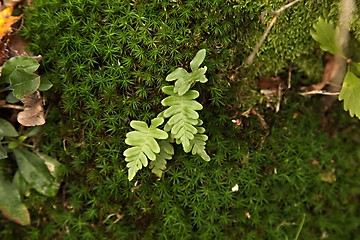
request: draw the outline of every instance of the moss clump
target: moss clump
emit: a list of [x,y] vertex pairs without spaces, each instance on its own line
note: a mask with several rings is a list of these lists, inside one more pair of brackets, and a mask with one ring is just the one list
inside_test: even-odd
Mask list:
[[[54,96],[50,97],[52,107],[48,120],[43,140],[45,152],[56,155],[66,167],[63,171],[65,179],[61,194],[55,199],[45,199],[34,194],[25,200],[32,211],[33,225],[28,228],[20,228],[4,219],[0,220],[1,239],[265,239],[293,238],[304,212],[307,216],[302,233],[303,239],[317,239],[325,233],[334,239],[355,236],[359,220],[356,210],[359,191],[357,160],[360,156],[354,154],[356,143],[345,136],[332,139],[318,129],[320,125],[319,117],[311,107],[313,103],[293,96],[285,97],[281,112],[275,116],[266,112],[265,117],[271,129],[270,134],[263,144],[259,144],[264,134],[257,118],[252,116],[239,128],[230,120],[235,111],[242,112],[255,105],[259,99],[252,81],[255,76],[272,74],[290,66],[295,66],[315,77],[320,75],[320,67],[314,71],[307,67],[319,58],[313,53],[317,47],[309,34],[310,26],[324,12],[333,12],[337,5],[330,1],[325,1],[321,4],[311,1],[288,10],[283,14],[260,53],[253,67],[245,67],[242,63],[255,45],[265,27],[258,18],[262,11],[278,9],[286,1],[227,1],[223,0],[187,1],[126,1],[81,0],[55,1],[35,0],[33,9],[28,10],[24,35],[33,41],[32,50],[45,56],[42,65],[43,76],[54,83]],[[177,154],[169,164],[164,179],[157,180],[149,170],[144,170],[136,178],[138,182],[128,182],[125,162],[121,154],[127,147],[124,142],[125,134],[130,130],[129,121],[135,119],[146,121],[156,116],[163,96],[160,89],[165,83],[165,76],[183,63],[185,69],[193,55],[203,47],[209,53],[204,63],[208,68],[209,84],[198,88],[204,108],[201,115],[209,137],[207,149],[212,160],[208,163],[189,155]],[[338,179],[330,184],[321,180],[324,173],[330,173],[333,168]],[[231,190],[237,183],[240,189],[236,193]],[[346,117],[346,124],[354,124]],[[312,164],[315,159],[319,166]],[[231,78],[233,72],[236,79]]]

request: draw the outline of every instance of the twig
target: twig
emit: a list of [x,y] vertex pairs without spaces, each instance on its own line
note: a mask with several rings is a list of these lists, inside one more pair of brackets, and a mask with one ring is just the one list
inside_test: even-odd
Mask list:
[[292,68],[289,68],[288,71],[287,87],[287,89],[290,89],[291,87],[292,71]]
[[322,95],[335,96],[339,95],[339,92],[328,92],[321,90],[315,90],[306,92],[298,93],[303,96],[311,95],[315,95],[317,94]]
[[0,104],[0,108],[7,108],[12,109],[23,110],[26,108],[23,106],[21,106],[13,104]]
[[279,15],[285,10],[289,8],[295,4],[301,1],[302,0],[294,0],[294,1],[287,4],[283,6],[277,10],[270,13],[274,16],[269,24],[267,28],[263,34],[260,40],[253,50],[251,54],[248,57],[246,61],[248,65],[252,65],[255,56],[259,50],[265,40],[271,29],[276,22]]

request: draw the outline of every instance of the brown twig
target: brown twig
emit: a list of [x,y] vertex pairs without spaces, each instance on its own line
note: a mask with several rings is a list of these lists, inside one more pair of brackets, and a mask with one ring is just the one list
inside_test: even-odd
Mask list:
[[301,1],[302,0],[295,0],[283,6],[277,10],[273,12],[271,12],[271,15],[273,15],[273,17],[267,28],[263,34],[260,40],[253,50],[251,54],[248,57],[246,61],[248,65],[252,65],[254,59],[257,53],[264,42],[271,29],[274,25],[276,23],[277,19],[281,13],[285,10],[289,8],[295,4]]
[[0,108],[7,108],[12,109],[23,110],[26,108],[23,106],[21,106],[13,104],[4,104],[0,102]]
[[317,94],[321,95],[334,96],[338,96],[339,94],[339,92],[328,92],[321,90],[314,90],[306,92],[298,93],[303,96],[312,95],[317,95]]

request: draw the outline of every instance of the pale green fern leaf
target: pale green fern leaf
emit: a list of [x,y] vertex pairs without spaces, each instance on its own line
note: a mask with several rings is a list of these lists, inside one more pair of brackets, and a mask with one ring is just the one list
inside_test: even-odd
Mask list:
[[131,121],[130,125],[135,131],[128,132],[126,135],[125,143],[133,147],[125,150],[123,154],[127,163],[128,171],[128,179],[131,181],[139,170],[148,165],[148,159],[152,160],[156,160],[156,154],[160,154],[160,147],[156,139],[168,139],[168,134],[164,131],[157,128],[159,126],[164,122],[164,119],[160,117],[152,119],[150,127],[144,122],[140,121]]
[[170,95],[161,101],[163,106],[169,106],[163,113],[164,118],[170,118],[165,126],[165,130],[171,131],[171,136],[174,137],[177,143],[180,141],[183,146],[184,152],[189,152],[191,149],[190,140],[194,139],[194,135],[198,132],[195,126],[199,124],[199,114],[195,111],[203,109],[201,104],[194,100],[199,96],[198,92],[194,90],[190,90],[183,95],[174,94],[173,90],[174,86],[167,86],[162,89],[164,93]]
[[187,72],[186,70],[182,68],[178,68],[171,73],[166,77],[166,81],[172,81],[176,80],[175,84],[174,85],[173,92],[179,94],[179,95],[183,95],[188,92],[191,87],[197,82],[199,82],[204,83],[208,81],[205,75],[206,71],[207,71],[207,67],[199,68],[199,67],[202,63],[204,59],[206,54],[206,51],[207,50],[203,49],[199,51],[198,52],[194,58],[190,63],[190,67],[192,71],[191,73]]
[[151,168],[153,173],[154,173],[160,178],[162,177],[163,173],[163,172],[166,168],[167,159],[168,160],[170,160],[174,154],[174,149],[171,143],[168,141],[161,140],[162,141],[159,141],[160,148],[160,152],[157,154],[156,153],[156,158],[155,160],[150,162],[150,168]]
[[193,155],[198,154],[202,159],[206,161],[210,161],[210,158],[208,154],[206,153],[205,148],[206,142],[208,138],[208,136],[204,134],[205,130],[203,127],[197,127],[197,129],[198,133],[194,136],[194,139],[190,141],[192,151],[191,151]]

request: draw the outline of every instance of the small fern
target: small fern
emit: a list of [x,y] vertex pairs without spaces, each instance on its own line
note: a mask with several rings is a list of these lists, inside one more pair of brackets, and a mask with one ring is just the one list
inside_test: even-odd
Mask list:
[[163,106],[169,106],[164,112],[164,117],[169,119],[166,125],[165,131],[171,131],[171,136],[178,140],[182,143],[185,152],[190,152],[191,148],[190,141],[194,139],[194,135],[197,133],[197,129],[195,126],[199,124],[199,114],[195,111],[203,109],[202,105],[194,100],[199,96],[199,92],[192,90],[187,91],[184,95],[173,94],[174,86],[167,86],[162,89],[164,93],[165,93],[171,96],[167,97],[161,102]]
[[174,93],[178,93],[181,96],[185,94],[196,82],[206,83],[208,80],[205,75],[206,71],[207,71],[207,67],[199,68],[199,67],[202,63],[204,60],[206,53],[206,51],[207,50],[203,49],[199,51],[198,52],[194,58],[190,63],[190,67],[192,71],[193,72],[189,73],[184,69],[182,68],[178,68],[166,77],[166,81],[172,81],[177,80],[174,85],[174,90],[173,88]]
[[[190,63],[191,73],[182,68],[178,68],[166,77],[167,82],[176,80],[174,86],[166,86],[162,88],[162,91],[169,96],[162,100],[161,105],[168,107],[155,118],[151,122],[150,128],[145,122],[139,121],[131,121],[130,126],[136,130],[128,133],[126,137],[125,143],[133,147],[125,150],[123,154],[127,163],[129,180],[131,181],[139,170],[148,165],[148,159],[150,159],[150,167],[157,176],[161,177],[166,167],[167,160],[170,160],[174,154],[174,149],[170,142],[175,142],[183,145],[183,150],[187,153],[191,151],[193,155],[197,154],[206,161],[211,160],[205,149],[206,142],[208,138],[204,133],[205,129],[201,126],[203,122],[199,118],[198,110],[202,110],[203,106],[194,99],[199,98],[199,91],[189,89],[197,82],[205,83],[207,80],[205,74],[207,67],[199,68],[205,57],[206,52],[204,48],[197,53],[195,57]],[[157,129],[164,121],[164,119],[168,119],[163,130]]]
[[162,139],[159,143],[160,147],[160,153],[157,154],[155,160],[150,162],[150,166],[149,166],[153,173],[155,173],[160,179],[162,176],[163,172],[166,168],[167,159],[168,160],[170,160],[174,154],[174,149],[172,145],[169,141],[163,140]]
[[205,128],[201,127],[196,127],[198,132],[194,137],[194,139],[190,141],[190,144],[192,149],[192,153],[193,155],[197,154],[206,161],[210,161],[210,158],[208,154],[206,153],[205,148],[206,142],[208,138],[208,136],[202,133],[206,132],[205,131]]
[[145,122],[139,121],[131,121],[130,126],[136,130],[131,132],[127,133],[125,143],[133,147],[129,148],[124,151],[125,160],[129,169],[128,172],[128,177],[130,181],[134,178],[138,170],[142,169],[142,166],[146,167],[148,164],[148,159],[152,160],[156,160],[156,154],[160,152],[160,147],[158,143],[155,139],[168,139],[168,134],[164,131],[157,128],[159,126],[164,122],[164,118],[156,118],[151,120],[151,124],[149,128]]

